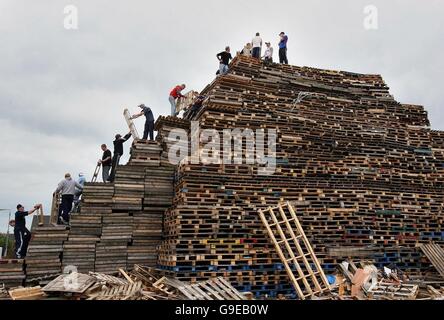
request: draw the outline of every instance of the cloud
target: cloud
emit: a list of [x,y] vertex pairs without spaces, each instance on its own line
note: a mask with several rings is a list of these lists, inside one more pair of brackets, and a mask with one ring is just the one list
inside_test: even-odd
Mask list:
[[[191,89],[200,90],[213,80],[218,65],[215,55],[228,45],[236,52],[258,31],[276,47],[279,31],[285,31],[289,36],[289,59],[292,64],[383,75],[396,98],[401,102],[426,105],[434,129],[444,129],[444,117],[440,109],[444,102],[441,86],[444,63],[442,58],[444,30],[441,26],[444,13],[444,2],[436,0],[427,1],[427,5],[418,0],[388,1],[372,0],[379,13],[379,30],[366,31],[363,27],[363,8],[370,3],[361,0],[311,1],[190,1],[150,1],[134,0],[129,3],[115,0],[30,1],[20,0],[2,0],[0,4],[0,41],[2,48],[0,59],[0,116],[2,152],[0,171],[0,207],[14,208],[18,201],[30,206],[35,202],[43,202],[49,205],[52,191],[65,172],[77,173],[82,171],[90,175],[100,154],[100,143],[110,144],[115,133],[125,133],[127,128],[122,116],[123,107],[128,107],[134,113],[138,104],[144,103],[152,108],[156,116],[169,113],[168,92],[174,85],[184,82]],[[79,10],[79,30],[63,29],[63,7],[73,3]],[[5,219],[0,212],[0,232],[6,226]],[[136,124],[142,128],[142,119]]]

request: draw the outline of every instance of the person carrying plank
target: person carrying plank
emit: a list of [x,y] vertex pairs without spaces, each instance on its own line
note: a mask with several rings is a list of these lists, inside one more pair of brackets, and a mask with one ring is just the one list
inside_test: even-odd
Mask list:
[[143,140],[147,140],[149,133],[150,139],[152,142],[154,139],[154,117],[151,109],[143,104],[142,104],[137,107],[141,108],[141,112],[132,116],[130,119],[135,119],[143,115],[146,117],[144,128],[144,133],[142,138]]
[[169,101],[171,105],[171,116],[175,117],[178,113],[176,111],[176,100],[180,98],[184,98],[185,96],[180,92],[186,88],[186,85],[184,84],[181,85],[178,85],[172,89],[169,95]]
[[115,140],[113,141],[114,147],[114,156],[113,154],[111,173],[109,178],[108,180],[109,182],[113,182],[115,178],[115,173],[116,169],[119,164],[120,158],[123,154],[123,143],[127,141],[131,136],[131,132],[130,132],[123,137],[119,134],[115,135]]
[[14,225],[15,247],[15,255],[17,259],[22,259],[26,257],[28,245],[31,238],[31,233],[26,227],[26,216],[31,215],[43,205],[37,203],[30,211],[25,211],[23,206],[19,203],[16,208],[17,208],[17,212],[15,214],[15,220],[11,220],[10,225]]
[[65,179],[61,181],[53,194],[53,196],[59,193],[63,194],[62,195],[62,200],[59,209],[59,219],[58,224],[68,224],[70,217],[70,213],[72,209],[73,202],[75,193],[76,193],[76,188],[83,190],[83,187],[76,181],[72,179],[70,173],[65,173]]

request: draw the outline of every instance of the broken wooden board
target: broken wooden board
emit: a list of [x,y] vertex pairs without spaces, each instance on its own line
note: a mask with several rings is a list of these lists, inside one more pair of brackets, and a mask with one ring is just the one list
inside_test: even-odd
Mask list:
[[246,297],[244,296],[222,277],[215,278],[205,281],[198,282],[193,284],[187,284],[178,280],[164,277],[161,280],[171,287],[174,287],[182,293],[187,299],[192,300],[246,300]]
[[408,300],[414,300],[419,292],[419,286],[411,284],[404,284],[402,283],[398,284],[386,281],[387,280],[381,280],[377,285],[372,287],[366,292],[368,296],[374,299],[385,299]]
[[142,287],[143,285],[141,281],[136,282],[119,286],[115,286],[111,288],[106,289],[98,293],[93,294],[87,299],[90,300],[133,300],[138,298],[142,293]]
[[420,247],[422,251],[426,256],[442,277],[444,277],[444,249],[440,246],[437,244],[427,244],[420,246]]

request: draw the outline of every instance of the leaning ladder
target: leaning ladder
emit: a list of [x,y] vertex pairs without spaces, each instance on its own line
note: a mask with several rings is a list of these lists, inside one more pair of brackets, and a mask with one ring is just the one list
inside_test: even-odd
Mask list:
[[58,221],[58,213],[61,200],[61,198],[60,194],[56,193],[53,196],[51,209],[50,224],[55,225],[57,225]]
[[276,250],[296,291],[299,298],[303,300],[316,294],[322,293],[331,290],[328,281],[296,215],[294,209],[290,203],[286,203],[275,208],[271,207],[259,211],[259,215]]
[[135,125],[128,110],[129,109],[124,109],[124,113],[123,114],[129,128],[134,140],[136,140],[140,139]]
[[93,174],[91,181],[92,183],[97,182],[99,172],[100,172],[101,165],[102,164],[98,163]]

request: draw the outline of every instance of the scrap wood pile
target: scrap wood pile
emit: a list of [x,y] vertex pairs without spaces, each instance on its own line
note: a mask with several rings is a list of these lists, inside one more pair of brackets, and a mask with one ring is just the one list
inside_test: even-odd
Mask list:
[[48,225],[33,228],[32,232],[33,236],[26,259],[27,280],[44,285],[54,278],[44,278],[49,275],[61,274],[65,268],[76,267],[78,272],[86,273],[91,272],[113,273],[118,268],[127,269],[136,264],[155,266],[157,258],[156,248],[161,241],[163,212],[171,205],[173,192],[174,167],[161,162],[162,149],[158,142],[137,140],[132,145],[129,164],[118,166],[114,183],[86,183],[83,193],[80,212],[71,214],[70,227]]
[[[303,228],[323,269],[327,274],[335,271],[337,265],[347,258],[370,258],[378,269],[393,262],[406,273],[420,275],[431,269],[430,261],[425,260],[418,245],[432,241],[443,246],[444,235],[442,231],[444,184],[444,132],[430,130],[427,113],[422,106],[398,103],[390,94],[388,87],[380,76],[275,64],[267,67],[255,59],[239,56],[234,59],[228,75],[219,77],[201,92],[208,98],[192,120],[198,121],[201,129],[216,129],[219,133],[226,129],[275,129],[277,133],[276,150],[276,170],[269,176],[258,175],[260,164],[246,164],[246,142],[242,144],[243,164],[193,164],[185,161],[179,166],[174,204],[165,214],[164,230],[166,238],[159,250],[159,266],[174,273],[183,281],[200,281],[212,277],[223,276],[242,290],[252,291],[256,296],[296,295],[289,281],[284,266],[269,240],[259,218],[258,211],[288,200],[293,203]],[[353,252],[359,256],[349,255],[348,248],[364,248]],[[201,154],[205,151],[207,141],[201,140]],[[158,123],[159,135],[163,135],[162,123]],[[168,141],[167,136],[157,136],[160,141]],[[220,136],[220,150],[224,150]]]
[[393,269],[384,266],[383,270],[378,270],[375,265],[368,261],[362,261],[355,263],[352,261],[343,261],[338,267],[335,284],[332,287],[332,294],[331,298],[343,300],[348,299],[356,299],[361,300],[365,299],[386,300],[444,300],[444,278],[437,281],[426,281],[423,279],[418,280],[413,277],[411,278],[394,265]]
[[111,300],[179,300],[247,300],[246,296],[240,293],[229,283],[224,279],[220,277],[193,284],[185,283],[176,279],[166,276],[164,272],[153,268],[135,265],[132,271],[127,273],[120,268],[118,276],[94,272],[83,274],[75,272],[61,275],[47,284],[43,288],[39,286],[26,288],[18,288],[9,290],[9,296],[14,300],[24,300],[54,298],[64,299]]

